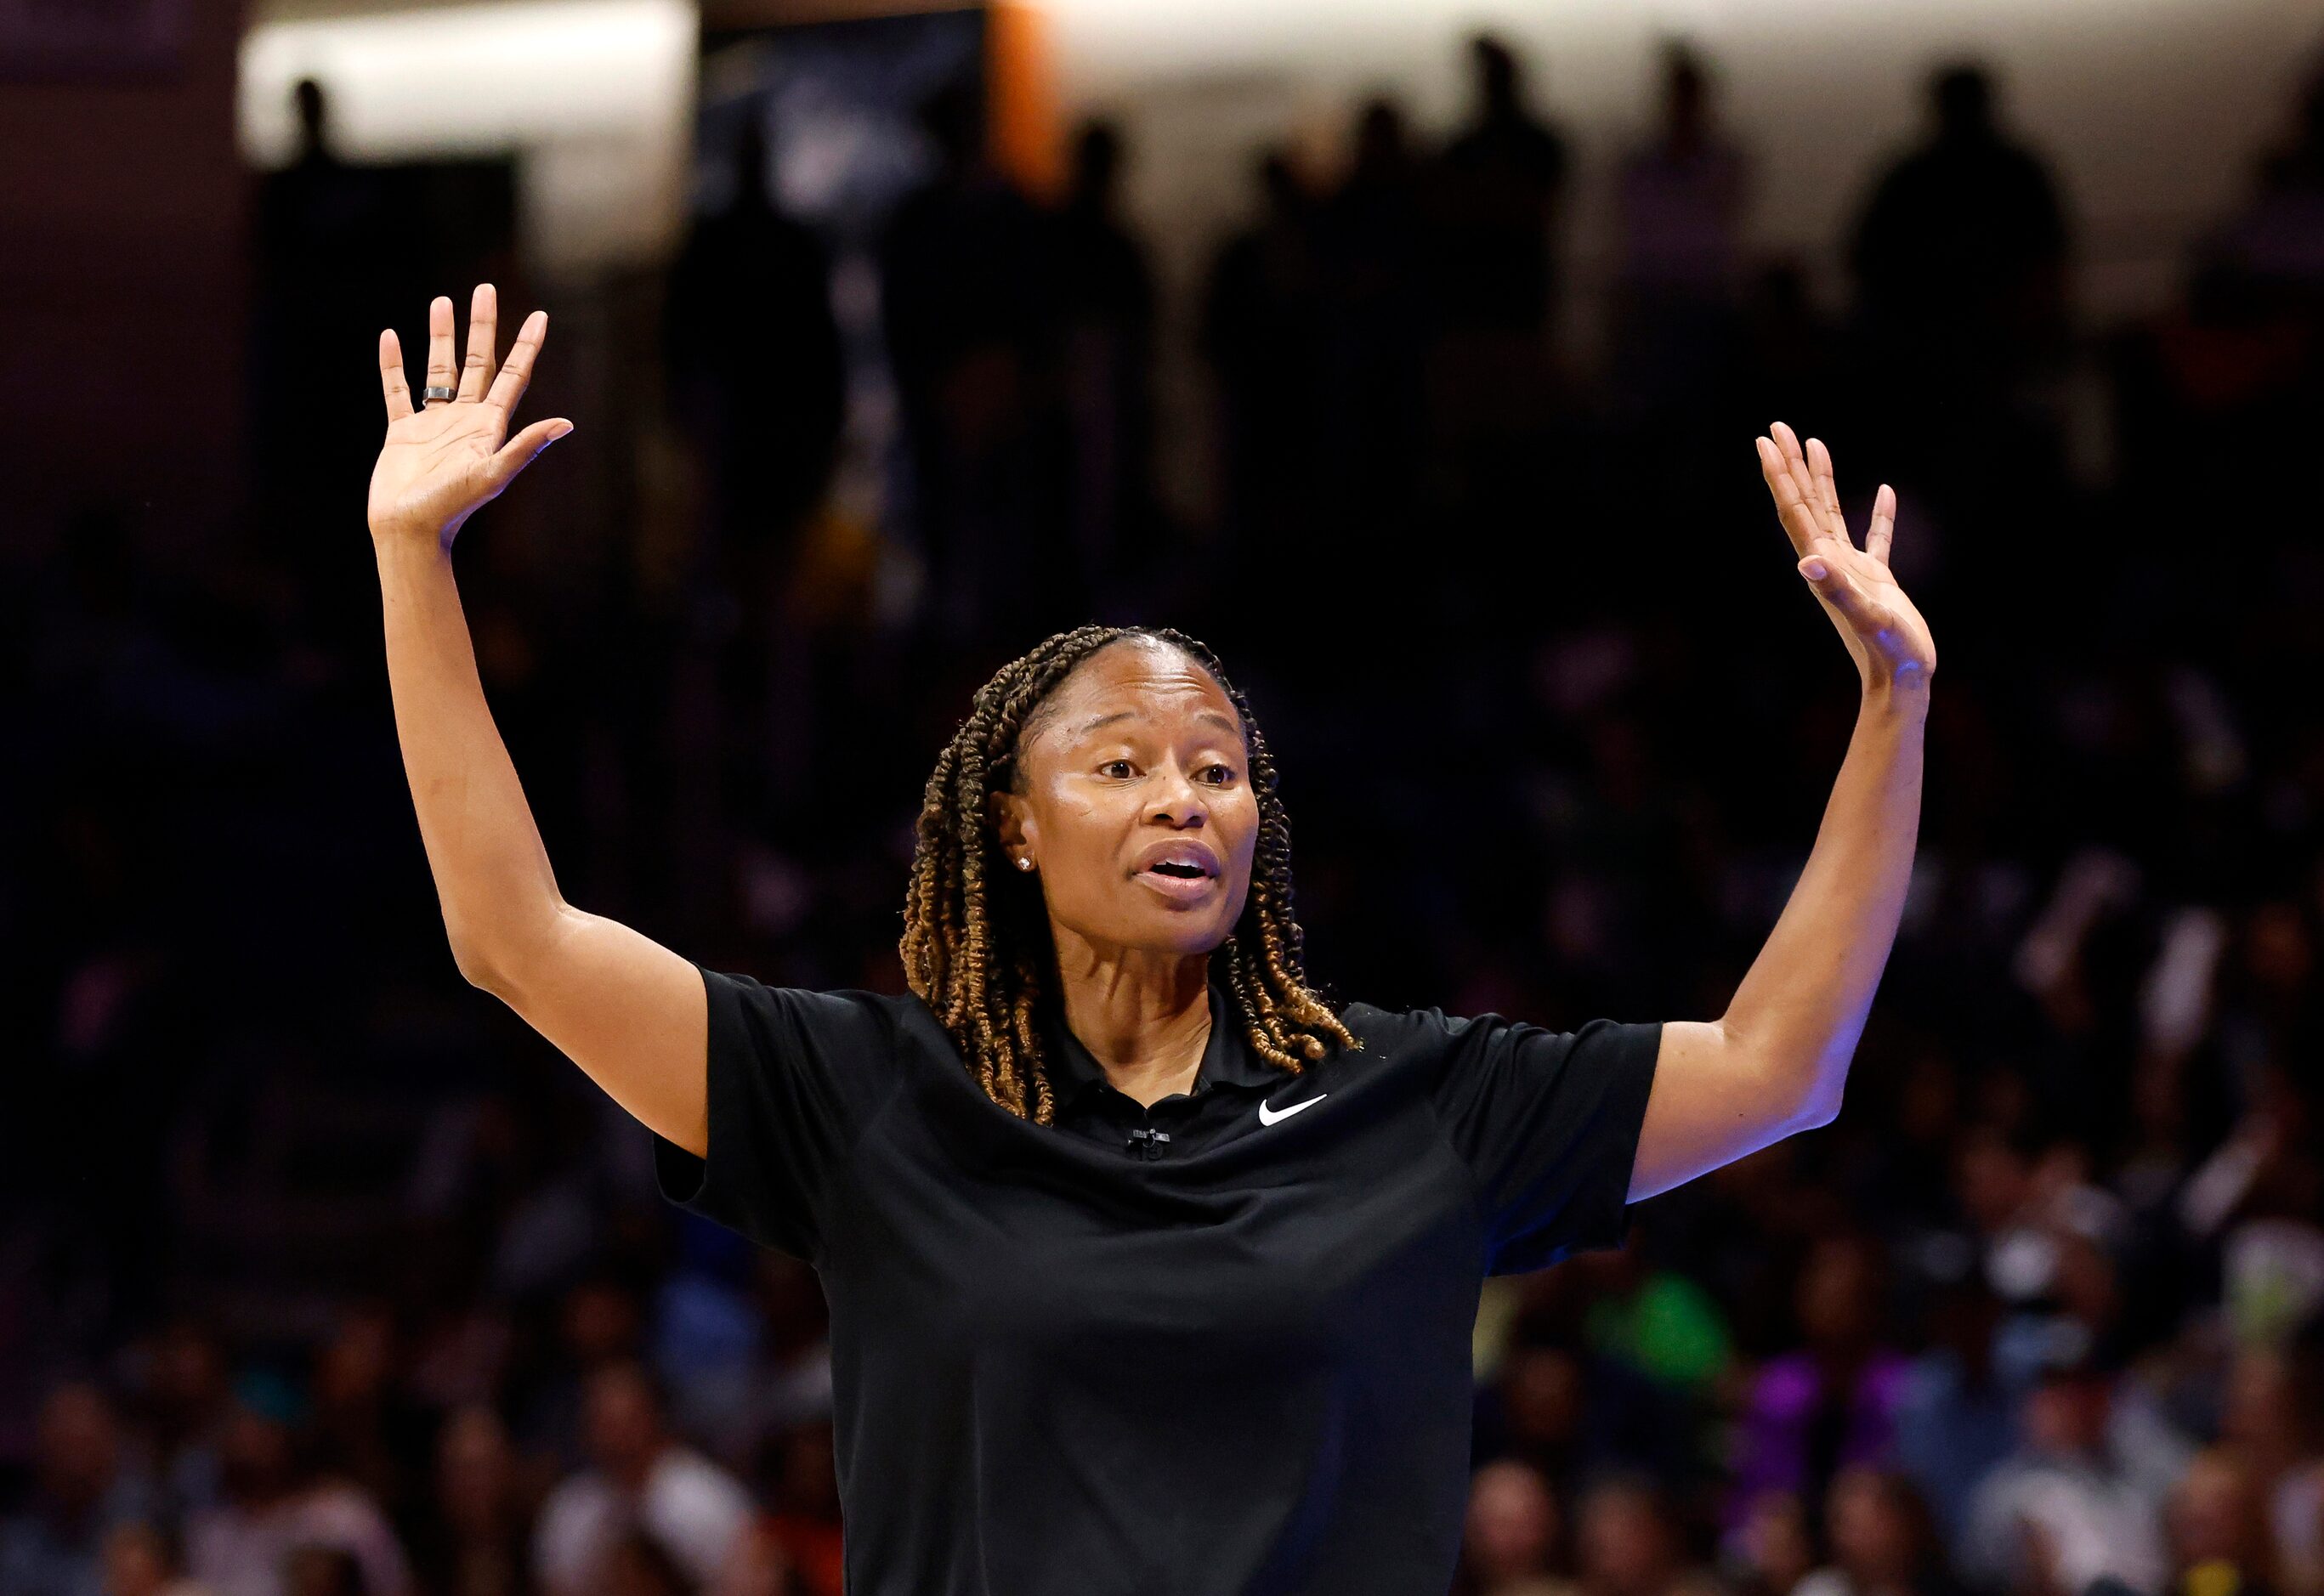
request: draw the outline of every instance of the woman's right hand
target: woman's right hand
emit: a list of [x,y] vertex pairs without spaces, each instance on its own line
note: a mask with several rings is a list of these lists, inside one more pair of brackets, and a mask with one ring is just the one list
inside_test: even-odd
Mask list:
[[476,509],[498,495],[544,447],[573,429],[562,417],[536,421],[512,438],[505,437],[510,417],[528,385],[546,331],[547,313],[536,309],[526,319],[504,365],[496,366],[496,294],[487,282],[474,290],[466,362],[455,374],[454,309],[449,298],[438,297],[429,306],[429,353],[425,386],[455,387],[457,396],[413,407],[398,337],[392,328],[382,332],[378,354],[388,418],[386,437],[371,481],[368,520],[375,541],[428,538],[447,550],[462,524]]

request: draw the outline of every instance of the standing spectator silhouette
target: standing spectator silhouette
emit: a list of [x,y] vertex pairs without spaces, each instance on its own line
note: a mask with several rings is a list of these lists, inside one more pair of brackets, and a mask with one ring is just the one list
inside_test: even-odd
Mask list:
[[1443,151],[1440,202],[1440,289],[1443,315],[1452,324],[1538,333],[1548,325],[1557,274],[1553,233],[1568,180],[1569,159],[1564,138],[1528,110],[1520,61],[1509,46],[1489,35],[1479,35],[1471,43],[1475,99],[1471,120]]
[[[1545,492],[1545,442],[1559,409],[1550,337],[1558,274],[1555,240],[1571,167],[1565,140],[1528,108],[1522,63],[1506,42],[1482,34],[1470,42],[1474,102],[1469,117],[1426,172],[1429,314],[1426,389],[1427,457],[1422,463],[1434,499],[1431,534],[1446,538],[1435,607],[1441,614],[1475,619],[1485,598],[1467,574],[1495,566],[1513,540],[1532,544],[1533,510]],[[1530,568],[1517,576],[1520,585],[1540,576]]]
[[695,220],[669,277],[663,330],[678,410],[708,449],[714,497],[712,522],[725,558],[730,587],[752,613],[773,609],[769,583],[779,580],[802,522],[820,502],[832,473],[843,414],[844,383],[839,339],[829,301],[826,254],[813,231],[778,210],[770,192],[763,126],[754,116],[742,123],[733,150],[733,191],[725,205]]
[[1260,208],[1253,222],[1227,239],[1213,262],[1204,291],[1200,337],[1218,384],[1227,529],[1250,581],[1261,586],[1293,579],[1305,560],[1314,557],[1315,428],[1314,377],[1320,329],[1317,320],[1318,263],[1314,232],[1314,206],[1288,157],[1277,149],[1262,153],[1253,167]]
[[1626,397],[1649,418],[1660,417],[1692,397],[1713,395],[1733,338],[1746,189],[1745,157],[1717,128],[1712,118],[1708,68],[1689,47],[1674,42],[1665,51],[1660,123],[1652,139],[1625,156],[1618,179],[1619,251],[1616,382],[1628,391]]
[[1095,596],[1106,594],[1127,557],[1141,547],[1151,508],[1151,380],[1155,294],[1146,251],[1120,219],[1119,193],[1122,148],[1120,134],[1111,123],[1091,122],[1074,140],[1069,188],[1055,226],[1065,395],[1072,440],[1072,537],[1084,586]]
[[326,641],[356,635],[376,621],[376,577],[358,540],[324,534],[361,524],[364,489],[380,432],[376,393],[345,373],[378,339],[377,308],[404,292],[417,268],[421,235],[388,171],[347,163],[334,151],[327,95],[318,81],[300,80],[293,93],[299,132],[296,156],[288,165],[264,175],[257,185],[251,366],[254,475],[262,551],[299,580],[313,637]]
[[2264,283],[2301,293],[2311,315],[2324,293],[2324,54],[2319,55],[2301,88],[2290,135],[2258,161],[2255,191],[2245,209],[2230,223],[2218,243],[2219,249],[2241,269]]
[[[2037,445],[2038,424],[2021,413],[2012,429],[2009,411],[2024,409],[2024,380],[2059,354],[2064,338],[2067,225],[2058,193],[2042,161],[2006,135],[1996,117],[1994,83],[1984,67],[1965,63],[1942,68],[1930,82],[1932,130],[1926,142],[1895,162],[1877,181],[1855,230],[1850,252],[1872,379],[1864,385],[1889,407],[1893,445],[1912,450],[1914,463],[1942,461],[1950,493],[1967,503],[1993,500],[1977,462],[1994,459],[1994,439]],[[1972,433],[1987,442],[1982,449],[1961,448]]]
[[1425,414],[1421,397],[1425,309],[1424,229],[1418,180],[1404,116],[1393,101],[1376,97],[1359,115],[1352,161],[1344,180],[1322,208],[1316,229],[1322,271],[1323,326],[1317,396],[1322,434],[1325,524],[1334,528],[1333,558],[1311,566],[1309,578],[1329,586],[1364,580],[1412,530]]
[[1005,635],[1060,624],[1081,607],[1077,563],[1061,558],[1065,504],[1055,394],[1057,296],[1046,220],[994,165],[985,151],[981,102],[973,84],[954,84],[937,91],[921,109],[921,125],[937,160],[932,180],[900,203],[879,249],[885,328],[908,438],[916,513],[944,629],[957,636],[975,627]]

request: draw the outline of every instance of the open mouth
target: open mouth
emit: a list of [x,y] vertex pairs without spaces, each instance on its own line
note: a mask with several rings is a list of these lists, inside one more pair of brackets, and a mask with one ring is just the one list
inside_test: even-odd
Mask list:
[[1194,880],[1206,878],[1207,872],[1194,865],[1172,862],[1165,862],[1149,867],[1152,873],[1166,875],[1180,879]]

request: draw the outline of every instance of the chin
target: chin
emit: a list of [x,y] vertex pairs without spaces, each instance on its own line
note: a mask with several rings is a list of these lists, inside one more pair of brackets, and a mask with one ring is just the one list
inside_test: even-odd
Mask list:
[[1181,955],[1206,954],[1216,950],[1229,939],[1229,930],[1208,922],[1207,917],[1199,924],[1190,917],[1183,921],[1166,922],[1153,928],[1149,936],[1139,938],[1144,945],[1155,951]]

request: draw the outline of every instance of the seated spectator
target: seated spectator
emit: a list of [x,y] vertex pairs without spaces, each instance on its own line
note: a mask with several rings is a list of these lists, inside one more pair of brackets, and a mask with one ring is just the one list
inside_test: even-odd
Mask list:
[[699,1587],[688,1578],[671,1553],[650,1535],[634,1531],[622,1536],[608,1547],[595,1578],[586,1587],[595,1596],[695,1596]]
[[301,1413],[299,1394],[278,1382],[255,1375],[242,1381],[220,1441],[221,1503],[193,1516],[188,1528],[188,1567],[193,1577],[222,1596],[295,1596],[290,1576],[316,1580],[338,1577],[310,1558],[291,1569],[291,1554],[304,1547],[342,1553],[355,1565],[364,1596],[402,1596],[412,1588],[402,1548],[378,1505],[354,1485],[303,1469],[297,1453],[291,1420]]
[[1834,1481],[1827,1499],[1827,1534],[1831,1561],[1800,1582],[1794,1596],[1950,1596],[1957,1588],[1948,1571],[1929,1508],[1905,1474],[1858,1465],[1843,1471]]
[[415,1532],[414,1561],[428,1588],[448,1596],[523,1596],[531,1584],[526,1549],[527,1519],[506,1428],[490,1407],[475,1406],[457,1410],[445,1420],[438,1439],[432,1504]]
[[1746,1596],[1787,1596],[1815,1569],[1815,1539],[1804,1503],[1794,1491],[1766,1490],[1748,1504],[1742,1522],[1728,1539],[1727,1557],[1733,1573],[1732,1584]]
[[[705,1596],[822,1596],[822,1589],[804,1582],[781,1542],[763,1518],[748,1527],[715,1582]],[[835,1594],[840,1588],[835,1581],[828,1587]]]
[[207,1588],[183,1577],[182,1548],[157,1525],[144,1520],[127,1520],[115,1527],[106,1538],[102,1553],[104,1596],[214,1596]]
[[2158,1590],[2165,1571],[2157,1530],[2162,1502],[2108,1443],[2113,1392],[2108,1376],[2083,1358],[2053,1364],[2025,1400],[2020,1449],[1977,1487],[1960,1550],[1960,1572],[1972,1582],[2018,1590],[2044,1574],[2052,1587],[2080,1592],[2100,1579],[2115,1580],[2136,1591]]
[[1576,1596],[1573,1583],[1549,1573],[1550,1557],[1561,1526],[1558,1504],[1540,1473],[1525,1463],[1504,1459],[1480,1468],[1472,1478],[1465,1527],[1462,1569],[1465,1596]]
[[763,1449],[761,1468],[768,1508],[755,1526],[756,1533],[795,1570],[801,1596],[844,1596],[844,1548],[833,1429],[827,1414],[790,1425],[774,1435]]
[[138,1521],[151,1509],[152,1492],[147,1481],[122,1466],[115,1414],[106,1394],[91,1383],[68,1382],[52,1388],[42,1407],[34,1443],[32,1499],[25,1509],[0,1522],[0,1591],[10,1596],[98,1596],[104,1588],[101,1552],[109,1534],[122,1524]]
[[1592,1290],[1583,1323],[1593,1350],[1632,1367],[1667,1390],[1691,1398],[1704,1394],[1727,1370],[1731,1351],[1728,1331],[1718,1305],[1699,1284],[1674,1269],[1657,1267],[1637,1240],[1625,1249],[1573,1260]]
[[163,1327],[144,1348],[145,1377],[137,1396],[140,1412],[152,1444],[156,1479],[172,1519],[215,1504],[218,1498],[222,1437],[232,1406],[227,1354],[216,1336],[199,1325],[180,1319]]
[[2289,1346],[2246,1346],[2236,1354],[2228,1373],[2218,1440],[2235,1451],[2265,1506],[2279,1583],[2291,1589],[2311,1592],[2324,1583],[2324,1558],[2319,1557],[2319,1533],[2324,1530],[2324,1449],[2319,1448],[2320,1383],[2314,1349],[2303,1341]]
[[2017,1411],[2023,1394],[2002,1379],[1993,1358],[2000,1305],[1983,1282],[1973,1277],[1942,1293],[1932,1315],[1932,1344],[1913,1364],[1898,1402],[1895,1417],[1896,1461],[1913,1477],[1948,1542],[1956,1539],[1967,1513],[1969,1489],[2006,1458],[2015,1447]]
[[353,1555],[342,1548],[309,1543],[292,1547],[283,1560],[282,1581],[285,1596],[365,1596],[365,1585],[360,1566]]
[[1480,1394],[1475,1435],[1477,1457],[1511,1456],[1534,1466],[1554,1490],[1569,1497],[1584,1479],[1604,1468],[1636,1468],[1663,1478],[1682,1478],[1692,1466],[1692,1433],[1671,1401],[1648,1380],[1625,1365],[1587,1354],[1564,1342],[1533,1340],[1540,1332],[1521,1327],[1518,1341],[1504,1354],[1493,1384]]
[[592,1464],[558,1485],[542,1508],[533,1540],[534,1573],[549,1596],[594,1596],[595,1578],[617,1546],[630,1545],[615,1584],[636,1590],[657,1589],[661,1573],[650,1554],[631,1544],[640,1531],[663,1550],[691,1589],[708,1585],[720,1574],[752,1518],[752,1500],[741,1483],[666,1432],[659,1398],[641,1368],[632,1362],[602,1368],[589,1378],[585,1395],[585,1427]]
[[2229,1448],[2215,1447],[2196,1455],[2172,1491],[2166,1508],[2165,1529],[2173,1568],[2170,1587],[2172,1596],[2275,1596],[2282,1589],[2267,1523],[2264,1496],[2248,1460]]
[[1815,1244],[1799,1279],[1794,1305],[1804,1347],[1768,1361],[1751,1385],[1735,1465],[1736,1491],[1730,1499],[1729,1524],[1758,1492],[1772,1489],[1799,1491],[1812,1509],[1839,1468],[1885,1460],[1892,1455],[1895,1409],[1905,1387],[1908,1361],[1880,1342],[1881,1283],[1873,1245],[1864,1238],[1828,1237]]
[[1582,1596],[1719,1596],[1720,1587],[1707,1571],[1690,1566],[1681,1538],[1658,1489],[1650,1477],[1626,1473],[1600,1478],[1583,1492],[1577,1512],[1577,1559]]

